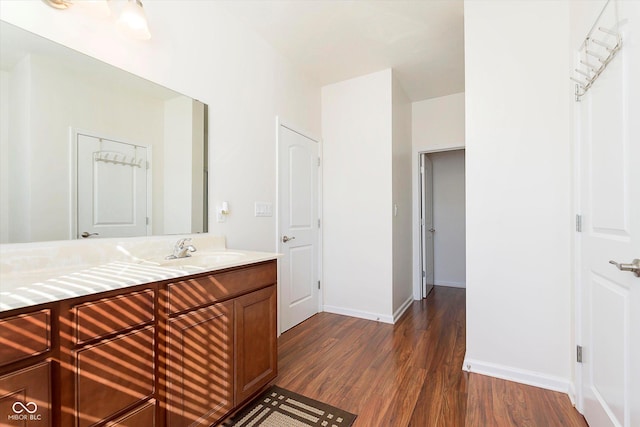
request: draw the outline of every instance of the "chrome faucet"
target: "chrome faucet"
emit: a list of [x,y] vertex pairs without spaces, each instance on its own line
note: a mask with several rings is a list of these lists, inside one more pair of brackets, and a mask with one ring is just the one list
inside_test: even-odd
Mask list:
[[196,248],[192,245],[187,243],[191,241],[191,238],[183,238],[178,240],[174,246],[173,250],[173,254],[167,256],[166,259],[175,259],[189,257],[191,256],[191,252],[195,252]]

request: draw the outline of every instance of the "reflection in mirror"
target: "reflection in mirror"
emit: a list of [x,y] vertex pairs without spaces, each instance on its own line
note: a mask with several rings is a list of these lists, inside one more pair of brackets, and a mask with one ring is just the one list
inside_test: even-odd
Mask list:
[[199,102],[4,22],[0,21],[0,243],[29,242],[83,238],[83,233],[88,238],[175,234],[206,232],[207,204],[207,106]]

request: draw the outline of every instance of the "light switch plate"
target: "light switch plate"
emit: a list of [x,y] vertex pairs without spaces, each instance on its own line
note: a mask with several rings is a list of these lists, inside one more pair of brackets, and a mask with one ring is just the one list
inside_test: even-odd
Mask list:
[[255,202],[255,216],[258,217],[272,217],[273,215],[273,208],[271,203],[265,202]]

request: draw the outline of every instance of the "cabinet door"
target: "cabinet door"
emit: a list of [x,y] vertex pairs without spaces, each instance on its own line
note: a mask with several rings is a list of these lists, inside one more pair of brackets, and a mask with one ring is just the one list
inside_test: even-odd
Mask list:
[[51,426],[51,409],[50,362],[43,363],[0,377],[0,425],[4,427],[15,426],[27,427],[32,426],[38,426],[47,427]]
[[235,395],[236,406],[253,395],[277,375],[277,363],[276,286],[274,285],[235,299],[236,357]]
[[197,310],[169,320],[167,342],[167,427],[197,426],[204,425],[209,426],[231,410],[233,406],[233,389],[232,385],[233,361],[233,302],[229,301]]

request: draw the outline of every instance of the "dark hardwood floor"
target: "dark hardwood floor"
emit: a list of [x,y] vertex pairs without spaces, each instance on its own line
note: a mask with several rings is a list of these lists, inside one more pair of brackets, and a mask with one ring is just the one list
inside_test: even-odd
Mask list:
[[485,426],[585,427],[586,423],[564,394],[475,374],[464,373],[461,368],[465,352],[465,290],[437,286],[427,300],[416,301],[396,324],[392,325],[321,312],[286,332],[279,338],[279,375],[274,384],[338,407],[358,415],[354,427],[450,426]]

